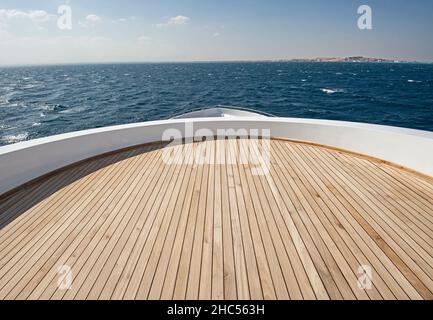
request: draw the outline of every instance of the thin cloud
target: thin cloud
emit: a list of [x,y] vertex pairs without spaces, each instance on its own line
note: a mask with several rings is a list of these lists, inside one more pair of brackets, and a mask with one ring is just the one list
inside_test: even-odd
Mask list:
[[36,10],[24,11],[13,9],[0,9],[0,21],[2,21],[9,20],[19,18],[29,19],[33,22],[36,23],[40,23],[49,21],[55,15],[48,14],[46,11],[42,10]]
[[95,14],[90,14],[86,16],[84,21],[79,21],[78,24],[82,27],[84,28],[93,27],[103,22],[103,19],[99,16]]
[[128,17],[122,17],[115,19],[111,20],[111,22],[116,23],[123,23],[135,21],[140,19],[140,17],[136,16],[130,16]]
[[95,23],[100,23],[102,22],[102,18],[99,16],[95,14],[90,14],[86,16],[86,21],[90,23],[97,24]]
[[191,19],[188,17],[182,15],[178,15],[178,16],[168,18],[168,19],[165,23],[157,24],[157,27],[163,27],[180,25],[184,25],[188,23]]

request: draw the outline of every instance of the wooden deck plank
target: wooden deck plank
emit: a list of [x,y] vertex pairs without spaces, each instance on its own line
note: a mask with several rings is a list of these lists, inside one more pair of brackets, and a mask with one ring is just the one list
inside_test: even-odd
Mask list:
[[248,282],[248,274],[245,256],[244,244],[243,242],[241,225],[240,224],[238,198],[237,200],[236,191],[234,175],[234,164],[236,164],[238,160],[235,156],[236,153],[235,148],[235,141],[231,140],[227,140],[227,151],[228,155],[227,160],[228,161],[227,170],[228,188],[232,231],[235,268],[237,291],[237,298],[240,300],[245,300],[250,298],[250,290]]
[[223,244],[223,260],[224,294],[224,299],[231,300],[236,300],[237,298],[236,277],[235,270],[232,228],[230,212],[227,168],[224,164],[227,158],[226,157],[227,141],[219,141],[222,148],[220,151],[221,167],[221,197]]
[[[414,250],[421,250],[420,253],[428,252],[427,257],[432,254],[432,248],[430,243],[422,238],[420,235],[412,230],[411,225],[407,221],[403,222],[401,218],[397,213],[399,212],[395,205],[399,202],[395,199],[392,200],[392,209],[387,206],[389,199],[383,196],[377,195],[377,190],[380,186],[374,189],[367,184],[367,179],[364,181],[353,181],[353,185],[355,186],[355,190],[359,190],[364,196],[365,202],[372,208],[371,213],[377,213],[374,216],[379,223],[384,222],[393,230],[397,233],[406,235],[404,239]],[[346,168],[342,170],[351,174],[356,173],[356,172]],[[409,212],[412,216],[416,215],[416,211],[411,208]],[[386,194],[386,192],[382,189],[381,194]],[[426,261],[432,264],[433,266],[433,261]]]
[[[322,226],[322,221],[316,216],[323,212],[325,205],[319,202],[316,190],[314,188],[308,189],[311,184],[308,174],[305,173],[305,169],[301,167],[297,168],[292,166],[291,169],[298,172],[303,171],[303,175],[304,179],[300,179],[297,183],[297,188],[301,189],[302,196],[311,206],[304,208],[308,211],[311,221],[316,227],[318,233],[329,249],[338,266],[341,270],[349,286],[345,288],[345,289],[349,298],[354,293],[358,299],[366,299],[367,295],[362,291],[361,291],[356,288],[357,280],[355,273],[355,271],[359,264],[349,266],[346,259],[350,259],[350,254],[348,254],[348,250],[344,252],[344,256],[342,253],[345,248],[344,243],[338,243],[338,249],[334,239],[329,235],[332,234],[332,229],[329,233],[329,229],[325,229],[326,225],[325,222]],[[284,165],[285,161],[281,161],[280,165]],[[281,151],[278,148],[274,148],[275,151]],[[278,156],[277,152],[273,153],[277,158]],[[278,179],[278,174],[273,178]],[[279,165],[275,167],[279,169]]]
[[[59,205],[48,208],[46,216],[54,216],[53,220],[43,226],[43,228],[33,230],[33,232],[39,232],[37,238],[41,241],[35,241],[35,238],[31,239],[24,247],[20,249],[19,254],[16,254],[7,262],[14,267],[8,274],[13,274],[13,278],[16,282],[24,273],[27,276],[32,275],[28,271],[43,253],[50,257],[51,251],[46,252],[47,249],[52,250],[57,247],[51,245],[61,236],[68,234],[64,231],[74,227],[74,221],[79,215],[78,209],[84,203],[87,207],[91,198],[87,190],[87,195],[79,198],[67,197],[68,201],[63,198]],[[104,179],[112,179],[113,177],[108,170],[101,180],[95,178],[96,184],[92,186],[97,188],[94,190],[104,191],[104,187],[102,183]],[[85,183],[74,191],[80,191],[82,195],[86,193]],[[58,213],[64,210],[68,214],[59,215]],[[11,286],[15,283],[11,281],[7,286]],[[16,289],[8,293],[13,295]],[[87,177],[97,177],[98,171],[95,176],[91,175]],[[18,256],[22,258],[17,262]],[[62,243],[61,240],[56,243]],[[6,283],[5,277],[3,282]],[[60,218],[59,221],[55,219]],[[86,180],[87,183],[90,181]]]
[[73,299],[77,294],[81,294],[80,291],[83,286],[85,290],[93,279],[88,282],[86,280],[90,273],[94,270],[94,265],[98,266],[99,259],[103,259],[108,245],[109,249],[113,239],[117,239],[119,233],[117,231],[119,227],[122,228],[125,222],[129,221],[130,216],[133,212],[125,211],[123,214],[121,210],[122,205],[126,203],[137,182],[137,171],[145,159],[145,157],[136,156],[121,175],[115,180],[115,185],[112,187],[114,192],[110,194],[103,206],[99,207],[95,214],[109,213],[102,225],[97,231],[92,240],[82,253],[78,257],[73,266],[71,266],[74,276],[74,285],[72,289],[66,291],[58,290],[53,294],[53,298],[58,299]]
[[164,182],[168,177],[169,172],[161,161],[158,160],[159,154],[154,155],[156,162],[155,169],[152,171],[149,186],[146,190],[143,195],[137,211],[141,213],[140,219],[130,236],[127,246],[127,250],[123,250],[121,256],[115,266],[101,294],[100,299],[122,299],[127,289],[136,268],[141,253],[146,242],[154,221],[156,213],[161,203],[160,193],[165,191],[163,187]]
[[[166,221],[170,219],[170,223],[164,223],[160,234],[164,239],[160,241],[156,241],[150,260],[148,262],[146,270],[143,276],[137,296],[141,299],[159,299],[161,289],[164,283],[164,279],[167,269],[166,269],[177,231],[183,204],[185,200],[185,195],[189,185],[192,167],[189,165],[184,165],[180,176],[178,177],[172,192],[173,194],[168,205],[165,209],[165,213]],[[191,160],[191,145],[186,145],[186,153],[184,156],[187,163]]]
[[[51,275],[55,273],[55,269],[58,269],[60,266],[65,265],[67,260],[78,246],[85,247],[85,242],[83,242],[86,238],[88,232],[97,221],[97,217],[100,215],[86,215],[89,222],[85,223],[81,222],[77,229],[72,232],[68,237],[70,240],[63,243],[46,262],[37,276],[32,279],[33,285],[30,287],[29,283],[23,291],[31,292],[31,296],[34,297],[42,293],[45,288],[51,283],[52,279]],[[93,204],[97,198],[96,196],[92,200]],[[33,289],[36,285],[38,289]],[[47,273],[45,275],[42,270]],[[100,195],[104,197],[106,195]],[[88,206],[92,208],[92,205]]]
[[[288,160],[287,162],[295,172],[297,172],[300,179],[297,181],[297,185],[306,201],[310,205],[307,209],[312,223],[316,228],[335,260],[342,273],[346,279],[348,285],[357,299],[367,299],[369,293],[375,299],[381,298],[375,288],[367,293],[361,290],[357,286],[357,277],[356,273],[358,268],[361,264],[354,258],[346,244],[340,237],[336,235],[333,225],[326,219],[321,219],[329,209],[319,193],[316,182],[310,175],[309,168],[301,157],[291,162]],[[303,171],[302,175],[298,174]],[[288,155],[285,159],[289,159]],[[352,294],[348,292],[349,296]],[[336,224],[338,225],[338,220]]]
[[[341,193],[353,206],[356,211],[350,211],[361,225],[376,242],[383,251],[390,257],[393,262],[400,270],[410,282],[423,291],[426,298],[432,293],[426,288],[424,283],[419,281],[418,276],[421,275],[430,286],[430,280],[418,264],[414,263],[410,256],[395,242],[394,238],[389,236],[368,214],[374,210],[362,201],[367,197],[351,184],[352,177],[348,176],[343,176],[340,170],[331,163],[323,162],[327,165],[327,169],[334,173],[333,177],[334,183],[334,187],[338,189]],[[312,151],[319,153],[322,151],[318,149]],[[404,247],[413,253],[409,246]],[[402,240],[397,236],[397,242]],[[387,226],[385,229],[390,230]]]
[[[196,164],[198,172],[191,201],[191,206],[188,211],[191,219],[189,219],[184,241],[182,247],[181,256],[175,280],[174,287],[172,290],[172,297],[177,300],[180,299],[185,299],[187,290],[191,261],[196,230],[197,220],[199,215],[198,210],[202,192],[202,180],[204,177],[204,166]],[[196,154],[201,154],[204,144],[196,144],[193,149]],[[170,299],[170,293],[168,293],[166,298]]]
[[[79,257],[84,250],[92,239],[94,234],[91,230],[97,230],[102,224],[104,219],[96,220],[97,215],[94,215],[92,223],[88,223],[89,227],[82,230],[79,235],[69,247],[63,253],[53,268],[58,268],[58,267],[62,265],[66,265],[73,266],[75,263],[75,259]],[[36,299],[44,293],[46,296],[50,297],[53,293],[56,288],[55,278],[54,277],[55,273],[55,269],[52,269],[46,276],[39,284],[37,288],[33,291],[30,297]],[[101,197],[101,204],[109,199],[109,194]],[[95,207],[94,212],[96,212],[98,207]],[[150,158],[155,158],[154,156],[150,155]],[[97,200],[96,196],[94,200]],[[155,162],[155,159],[152,161]],[[148,168],[151,169],[152,167]]]
[[[414,223],[421,227],[425,226],[432,230],[433,230],[433,215],[430,213],[433,212],[433,203],[427,202],[414,185],[407,186],[404,180],[395,178],[389,179],[389,174],[384,170],[387,170],[386,166],[379,167],[376,165],[367,161],[362,161],[341,155],[333,155],[338,157],[343,161],[350,163],[357,167],[353,169],[361,168],[366,169],[364,172],[371,182],[381,188],[388,191],[387,193],[376,193],[377,196],[382,196],[386,195],[385,199],[390,197],[393,198],[390,205],[395,205],[402,209],[401,212],[406,214],[406,211],[410,211],[414,213],[414,215],[408,213],[406,216]],[[433,193],[429,196],[433,198]]]
[[[122,207],[127,208],[127,211],[133,213],[129,221],[126,225],[124,229],[117,228],[118,235],[115,234],[110,240],[110,243],[118,239],[112,250],[105,254],[106,258],[105,261],[100,257],[97,264],[94,265],[86,281],[86,286],[82,286],[78,294],[92,300],[98,299],[99,296],[106,284],[107,279],[110,275],[115,265],[120,265],[118,259],[121,253],[125,251],[125,247],[133,230],[140,221],[141,216],[144,218],[148,215],[141,215],[141,212],[137,210],[146,189],[149,188],[149,175],[152,175],[151,171],[153,168],[153,162],[151,157],[147,157],[141,166],[142,168],[137,174],[136,180],[132,186],[134,191],[130,193]],[[122,217],[122,224],[126,219],[126,215]],[[104,251],[107,252],[107,247]],[[154,158],[157,159],[156,154]]]
[[[231,167],[233,176],[234,188],[239,216],[239,219],[242,236],[242,242],[244,250],[245,260],[248,277],[248,285],[251,299],[256,300],[262,300],[264,295],[262,284],[261,284],[256,255],[254,248],[254,241],[251,236],[251,232],[246,203],[243,194],[240,177],[240,158]],[[233,140],[226,142],[231,144],[230,151],[233,152],[236,145]]]
[[[188,184],[187,191],[182,208],[179,225],[173,245],[171,249],[171,257],[164,263],[168,264],[166,272],[162,272],[160,276],[165,276],[163,283],[158,283],[158,281],[154,280],[155,285],[151,289],[157,288],[161,292],[159,298],[166,300],[168,299],[172,299],[176,281],[178,268],[180,263],[182,249],[186,235],[186,232],[188,224],[194,216],[192,215],[190,210],[193,205],[194,194],[196,189],[196,184],[198,183],[199,171],[198,166],[191,164],[192,173]],[[193,157],[193,148],[187,149]],[[151,295],[150,298],[158,298],[157,295]],[[181,194],[179,198],[182,198]]]
[[[2,234],[0,247],[0,251],[4,257],[6,252],[2,251],[6,248],[14,248],[21,249],[15,246],[18,242],[23,246],[26,242],[24,237],[29,235],[34,230],[40,230],[49,220],[52,216],[44,214],[42,220],[39,215],[48,208],[52,208],[61,204],[61,201],[67,201],[78,195],[74,190],[80,190],[79,187],[85,186],[88,181],[93,177],[89,174],[75,183],[71,183],[65,188],[63,188],[32,207],[28,210],[18,208],[19,211],[24,210],[21,213],[13,212],[14,216],[18,214],[21,215],[8,225],[7,230]],[[89,168],[94,168],[98,164],[91,163]],[[54,182],[55,187],[58,187],[57,182]],[[59,179],[66,178],[62,175]],[[31,235],[30,237],[33,241],[35,240]],[[22,201],[15,201],[18,204]],[[94,174],[98,174],[96,171]]]
[[[399,285],[395,283],[395,279],[401,281],[404,288],[413,294],[412,298],[416,298],[420,295],[415,291],[409,290],[413,288],[388,257],[362,226],[362,225],[356,218],[359,213],[343,195],[340,191],[333,186],[332,182],[335,177],[328,173],[329,169],[325,166],[319,165],[322,163],[315,153],[310,153],[311,149],[303,148],[304,158],[308,160],[311,166],[310,170],[319,178],[315,182],[321,186],[319,193],[323,199],[331,198],[328,204],[333,210],[332,213],[338,217],[338,222],[335,223],[338,227],[340,223],[343,228],[348,230],[356,243],[360,247],[361,252],[365,254],[375,271],[380,273],[380,276],[386,280],[386,284],[399,299],[404,299],[407,297],[404,293]],[[357,246],[351,246],[352,250]]]
[[[163,242],[165,235],[165,231],[168,225],[171,220],[170,216],[166,214],[168,209],[176,199],[176,191],[179,185],[183,180],[183,175],[185,171],[185,166],[178,165],[177,162],[182,156],[181,152],[174,157],[175,163],[168,165],[164,163],[164,172],[169,171],[167,178],[162,185],[162,191],[158,195],[154,206],[150,210],[155,213],[155,217],[143,248],[141,252],[134,272],[131,277],[130,281],[125,294],[125,299],[134,299],[138,297],[140,299],[146,299],[148,292],[148,285],[151,281],[152,276],[143,278],[148,266],[153,269],[159,255],[159,247]],[[156,254],[150,255],[157,244],[156,250]],[[165,192],[167,192],[167,196],[164,200]],[[153,260],[148,259],[151,256]]]
[[[275,239],[274,246],[280,254],[279,259],[280,264],[285,280],[286,289],[282,286],[276,288],[283,298],[287,293],[289,298],[296,299],[302,299],[302,295],[293,265],[293,261],[296,261],[296,254],[293,255],[294,249],[290,236],[281,232],[279,227],[282,223],[275,218],[272,208],[276,208],[275,203],[269,200],[269,195],[267,187],[266,189],[267,184],[262,181],[257,175],[253,175],[252,166],[247,164],[245,170],[247,178],[250,178],[254,183],[257,192],[254,196],[258,195],[258,199],[261,204],[270,233],[275,235]],[[240,152],[253,160],[255,156],[255,146],[248,143],[247,140],[239,140]],[[292,252],[292,258],[287,251]],[[284,243],[286,248],[286,250],[284,250]]]
[[363,172],[367,182],[376,187],[375,189],[369,188],[369,193],[373,195],[375,199],[381,199],[384,205],[388,208],[387,212],[390,217],[399,224],[403,222],[410,230],[411,234],[416,236],[411,238],[419,240],[426,249],[431,250],[433,241],[430,234],[433,230],[433,224],[426,218],[433,209],[433,206],[429,207],[424,206],[421,201],[422,199],[416,193],[411,190],[401,190],[402,185],[392,181],[387,183],[382,183],[386,177],[381,170],[369,170],[368,162],[362,162],[357,159],[348,159],[345,157],[340,157],[340,159],[349,165],[346,171],[353,172],[359,175]]
[[[200,188],[200,193],[198,201],[196,224],[192,246],[191,254],[188,271],[188,279],[186,282],[186,292],[185,299],[199,299],[200,281],[200,275],[202,259],[202,252],[204,233],[206,210],[206,200],[208,184],[209,170],[209,165],[202,165],[203,169],[202,178]],[[208,143],[202,143],[197,151],[197,155],[203,155],[205,159],[209,151],[208,150]]]
[[[325,147],[282,140],[209,139],[205,141],[179,145],[150,144],[95,158],[59,171],[23,187],[14,193],[0,199],[0,299],[231,299],[433,299],[433,180],[380,161]],[[370,266],[373,272],[372,287],[368,290],[359,289],[359,266]],[[265,150],[270,150],[269,171],[257,171],[257,163],[245,162],[250,156],[260,157]],[[72,286],[69,290],[59,287],[59,266],[71,267]],[[184,160],[170,164],[163,162],[164,151],[170,151],[175,160]]]
[[215,163],[214,143],[210,141],[206,141],[207,151],[207,158],[210,163],[207,182],[207,190],[205,207],[204,231],[202,249],[199,294],[199,299],[204,300],[210,300],[212,296],[212,286],[213,244],[214,220],[215,174],[215,165],[211,165]]
[[[274,277],[277,281],[282,279],[282,274],[277,261],[275,252],[265,248],[264,242],[267,241],[270,243],[270,238],[267,234],[263,237],[260,230],[255,208],[247,182],[243,168],[239,168],[239,175],[240,187],[245,203],[245,207],[248,214],[248,219],[251,231],[251,236],[255,254],[264,299],[269,300],[275,300],[276,297],[274,281],[271,270],[275,270],[278,275]],[[270,266],[269,260],[276,262]]]
[[[310,169],[313,164],[308,164],[309,157],[303,157],[303,159],[298,159],[299,163],[299,170],[304,170],[306,177],[310,177],[309,181],[304,181],[304,185],[307,190],[304,194],[309,198],[310,203],[319,205],[320,209],[317,208],[313,211],[322,222],[329,234],[334,240],[344,257],[351,266],[352,270],[355,274],[360,266],[370,264],[370,262],[364,254],[365,248],[361,249],[352,237],[353,233],[346,232],[346,226],[343,225],[344,222],[339,219],[338,214],[341,207],[329,201],[329,193],[323,192],[323,184],[316,179],[311,179],[318,176]],[[387,286],[383,281],[381,277],[376,277],[373,289],[366,292],[373,299],[381,299],[381,297],[388,299],[394,298],[394,296]],[[356,281],[352,278],[349,282],[355,294],[360,294],[354,285]]]
[[218,139],[215,143],[216,145],[214,158],[216,162],[215,166],[214,181],[214,195],[213,218],[213,238],[212,261],[213,262],[212,269],[212,292],[211,296],[213,300],[224,300],[224,273],[223,234],[222,227],[223,229],[222,214],[223,214],[222,199],[221,165],[220,164],[222,160],[220,156],[224,154],[220,151],[225,149],[224,145],[224,141]]
[[341,177],[344,184],[350,187],[350,191],[361,207],[365,208],[365,213],[364,217],[369,223],[390,245],[395,251],[400,252],[404,260],[418,271],[416,276],[422,277],[431,288],[431,278],[433,265],[431,256],[425,250],[429,248],[423,248],[406,233],[408,227],[404,224],[398,225],[388,216],[389,210],[385,208],[381,201],[375,201],[363,187],[359,182],[355,181],[351,175],[344,176],[341,170],[336,174]]

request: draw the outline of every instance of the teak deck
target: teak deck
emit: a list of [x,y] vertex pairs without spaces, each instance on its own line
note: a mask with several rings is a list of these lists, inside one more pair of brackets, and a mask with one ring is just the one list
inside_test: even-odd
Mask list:
[[[265,175],[254,175],[249,164],[164,164],[162,155],[165,149],[162,144],[146,145],[92,159],[47,176],[0,200],[0,299],[433,299],[433,184],[431,180],[372,159],[317,146],[274,139],[270,143],[270,172]],[[186,149],[203,151],[206,146],[217,146],[228,153],[210,152],[210,158],[225,157],[235,148],[246,148],[250,140],[217,140],[186,145]],[[69,279],[71,286],[67,290],[64,285]]]

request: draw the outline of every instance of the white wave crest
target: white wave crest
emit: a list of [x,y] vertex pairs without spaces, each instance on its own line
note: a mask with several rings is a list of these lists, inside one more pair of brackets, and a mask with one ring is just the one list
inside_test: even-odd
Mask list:
[[15,143],[26,140],[28,138],[29,134],[26,132],[22,133],[21,133],[14,135],[7,135],[2,137],[1,139],[2,141],[10,144],[11,143]]
[[330,95],[337,93],[343,93],[346,91],[343,89],[332,89],[325,88],[321,89],[322,92],[327,94]]

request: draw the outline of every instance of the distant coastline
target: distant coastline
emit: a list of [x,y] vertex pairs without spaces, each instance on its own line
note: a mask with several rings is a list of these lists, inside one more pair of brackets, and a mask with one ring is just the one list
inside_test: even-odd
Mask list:
[[310,59],[293,59],[287,60],[285,61],[300,62],[338,62],[359,63],[416,63],[416,61],[395,60],[382,58],[375,58],[360,56],[351,56],[349,57],[322,57]]

